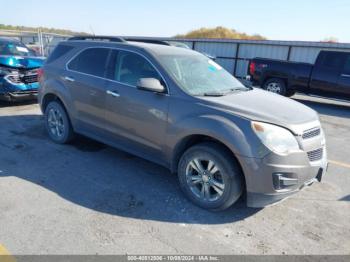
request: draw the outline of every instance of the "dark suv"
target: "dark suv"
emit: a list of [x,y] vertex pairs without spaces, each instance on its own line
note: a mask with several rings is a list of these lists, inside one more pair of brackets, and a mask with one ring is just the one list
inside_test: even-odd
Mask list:
[[39,99],[42,111],[45,115],[47,131],[52,140],[58,143],[68,143],[76,133],[82,134],[165,166],[178,175],[181,187],[188,198],[201,207],[217,211],[231,206],[246,190],[248,206],[261,207],[273,203],[294,193],[318,179],[325,173],[327,164],[325,138],[316,112],[298,102],[258,89],[246,87],[220,66],[206,56],[188,49],[149,43],[126,41],[121,38],[104,38],[98,37],[86,40],[80,37],[59,44],[45,63],[40,80]]

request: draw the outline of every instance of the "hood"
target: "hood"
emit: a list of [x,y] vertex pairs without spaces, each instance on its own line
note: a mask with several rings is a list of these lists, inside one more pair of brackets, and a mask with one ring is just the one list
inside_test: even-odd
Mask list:
[[42,66],[45,60],[45,58],[43,57],[33,57],[13,56],[4,56],[0,55],[0,66],[2,65],[11,67],[16,68],[23,68],[28,69],[37,68]]
[[309,123],[313,124],[319,121],[317,113],[312,109],[300,103],[288,98],[256,88],[252,89],[253,90],[234,93],[228,95],[217,97],[206,97],[200,98],[212,103],[214,107],[220,108],[251,120],[260,121],[282,126],[289,128],[290,130],[299,132],[297,126]]

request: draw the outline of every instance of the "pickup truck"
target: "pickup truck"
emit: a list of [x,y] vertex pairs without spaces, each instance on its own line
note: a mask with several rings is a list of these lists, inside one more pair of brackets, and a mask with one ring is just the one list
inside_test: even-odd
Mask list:
[[315,64],[303,63],[261,58],[254,58],[249,62],[248,75],[253,85],[258,86],[268,91],[280,94],[286,96],[292,96],[296,92],[313,95],[344,100],[350,100],[350,52],[328,51],[320,51]]

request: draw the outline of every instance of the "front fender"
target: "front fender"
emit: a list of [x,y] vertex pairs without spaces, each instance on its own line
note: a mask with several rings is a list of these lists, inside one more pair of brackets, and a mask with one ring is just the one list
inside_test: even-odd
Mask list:
[[225,145],[237,156],[261,158],[269,153],[252,130],[250,121],[243,118],[233,116],[230,119],[226,117],[222,116],[206,114],[206,115],[188,117],[176,123],[173,123],[171,129],[168,133],[168,147],[170,159],[174,159],[174,155],[178,150],[182,143],[188,137],[196,135],[208,136],[209,137],[219,141]]

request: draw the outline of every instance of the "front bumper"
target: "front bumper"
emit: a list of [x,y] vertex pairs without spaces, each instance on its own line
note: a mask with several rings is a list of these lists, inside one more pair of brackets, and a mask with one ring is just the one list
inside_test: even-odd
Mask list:
[[12,102],[19,102],[24,101],[37,100],[37,96],[38,92],[36,91],[20,91],[16,92],[9,92],[0,94],[0,99],[1,101]]
[[245,175],[247,191],[247,205],[250,207],[264,207],[275,203],[296,193],[306,186],[310,185],[316,181],[320,181],[326,172],[328,166],[326,150],[326,146],[322,146],[323,152],[322,158],[315,161],[311,161],[307,153],[302,151],[285,156],[280,156],[272,153],[261,159],[241,157],[239,158],[243,171]]
[[12,102],[16,102],[32,100],[36,100],[37,98],[39,84],[36,82],[28,84],[20,83],[22,84],[18,84],[10,83],[3,78],[1,79],[0,80],[0,100],[3,101]]

